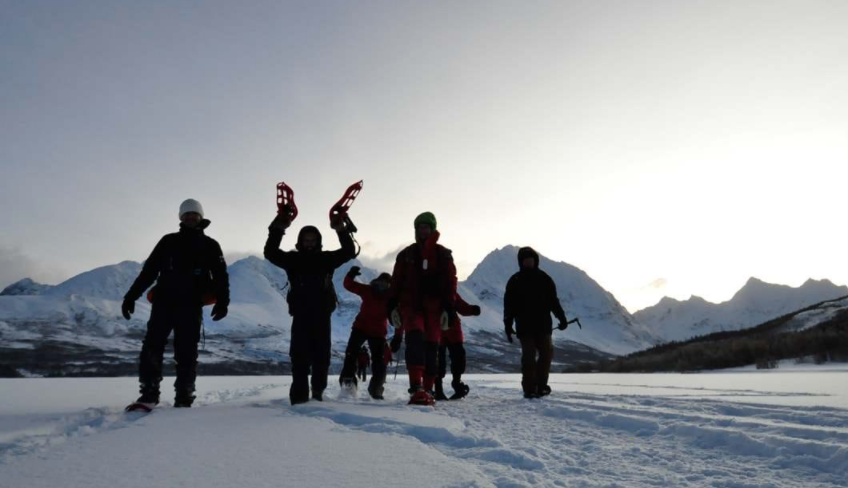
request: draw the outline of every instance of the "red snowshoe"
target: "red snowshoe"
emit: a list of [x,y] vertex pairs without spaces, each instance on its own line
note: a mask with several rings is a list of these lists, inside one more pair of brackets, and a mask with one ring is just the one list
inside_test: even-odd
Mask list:
[[363,182],[362,180],[349,186],[340,200],[331,207],[329,214],[331,224],[339,219],[343,219],[350,233],[357,233],[357,228],[350,219],[347,212],[362,189],[363,187]]
[[433,396],[428,392],[424,390],[419,390],[413,393],[408,404],[412,405],[435,406],[436,402]]
[[294,200],[294,192],[286,183],[281,182],[277,184],[277,201],[278,215],[282,215],[285,214],[289,216],[289,221],[293,222],[298,214],[298,210]]
[[138,402],[138,401],[129,405],[125,408],[125,412],[139,412],[148,413],[152,411],[157,405],[157,403]]

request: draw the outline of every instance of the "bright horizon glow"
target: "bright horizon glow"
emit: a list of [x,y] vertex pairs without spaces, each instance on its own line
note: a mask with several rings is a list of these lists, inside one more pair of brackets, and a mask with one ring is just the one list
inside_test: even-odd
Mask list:
[[349,184],[363,178],[366,186],[352,210],[366,258],[378,263],[412,240],[412,220],[420,211],[431,210],[464,278],[490,251],[508,245],[531,245],[549,258],[582,268],[633,312],[667,296],[683,300],[694,294],[717,303],[728,299],[751,277],[796,287],[809,278],[848,283],[843,187],[848,175],[848,67],[844,61],[848,4],[828,2],[542,2],[531,5],[500,2],[426,5],[387,3],[347,5],[258,2],[248,8],[225,2],[194,8],[163,5],[67,4],[35,1],[11,5],[0,19],[0,106],[0,156],[3,177],[0,183],[0,287],[27,276],[52,284],[84,270],[126,259],[144,260],[160,236],[176,229],[176,209],[184,198],[200,199],[213,223],[209,231],[229,254],[261,253],[269,221],[274,217],[274,185],[281,180],[293,186],[301,213],[293,228],[316,223],[328,237],[327,211]]

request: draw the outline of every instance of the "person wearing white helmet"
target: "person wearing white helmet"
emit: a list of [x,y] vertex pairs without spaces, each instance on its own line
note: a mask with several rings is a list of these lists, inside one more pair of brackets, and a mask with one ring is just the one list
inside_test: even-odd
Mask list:
[[141,352],[139,366],[140,398],[126,410],[151,410],[159,401],[164,351],[169,335],[174,332],[174,355],[176,364],[175,407],[190,407],[194,401],[198,348],[201,333],[203,305],[214,303],[212,318],[216,321],[227,316],[229,300],[229,281],[226,265],[220,245],[203,231],[211,224],[204,216],[203,206],[197,200],[187,199],[179,207],[180,231],[163,236],[144,264],[141,272],[125,296],[122,306],[122,314],[129,321],[135,310],[135,303],[151,285],[156,284],[148,294],[152,307]]

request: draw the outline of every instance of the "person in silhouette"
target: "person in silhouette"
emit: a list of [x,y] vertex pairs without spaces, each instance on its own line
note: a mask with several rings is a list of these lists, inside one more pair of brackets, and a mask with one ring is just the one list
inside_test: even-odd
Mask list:
[[337,304],[337,297],[332,280],[335,270],[355,257],[356,253],[353,239],[341,217],[331,221],[331,226],[336,232],[341,245],[340,249],[332,251],[322,251],[322,235],[315,226],[305,226],[299,232],[295,251],[282,251],[279,247],[291,222],[287,213],[281,213],[271,222],[263,253],[267,260],[286,271],[290,286],[287,298],[290,314],[293,318],[291,334],[290,351],[293,378],[289,394],[292,405],[307,402],[310,396],[310,371],[311,375],[311,395],[314,400],[322,401],[329,371],[331,346],[331,315]]
[[125,296],[122,305],[122,314],[127,321],[135,311],[135,303],[155,281],[155,286],[148,295],[152,306],[139,360],[140,398],[127,410],[149,410],[159,403],[164,351],[169,335],[174,331],[174,356],[176,364],[175,407],[190,407],[195,399],[195,386],[197,371],[198,345],[201,333],[203,304],[214,303],[212,318],[216,322],[227,316],[229,301],[229,281],[226,264],[219,243],[204,233],[211,221],[204,219],[204,211],[200,202],[188,198],[179,208],[180,232],[164,235],[144,264],[141,272]]
[[[517,335],[521,343],[522,353],[521,361],[522,387],[526,399],[536,398],[550,394],[551,390],[548,384],[550,368],[553,356],[552,331],[552,312],[560,322],[558,329],[567,328],[567,318],[558,298],[555,284],[549,275],[539,268],[539,254],[530,247],[524,247],[518,250],[518,261],[520,270],[509,279],[504,296],[504,324],[506,337],[511,343],[513,335]],[[512,328],[515,322],[517,330]]]

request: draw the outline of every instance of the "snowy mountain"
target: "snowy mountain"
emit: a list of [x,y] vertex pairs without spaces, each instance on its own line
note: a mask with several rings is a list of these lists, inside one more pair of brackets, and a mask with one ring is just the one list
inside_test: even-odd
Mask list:
[[679,301],[668,297],[664,298],[656,305],[635,313],[635,320],[647,326],[657,336],[666,341],[678,341],[715,332],[744,329],[819,302],[848,295],[848,287],[835,285],[827,280],[809,280],[797,288],[767,283],[752,277],[729,301],[716,304],[694,296],[685,301]]
[[32,295],[39,295],[52,288],[54,288],[50,285],[46,285],[38,283],[29,278],[25,278],[8,286],[1,291],[0,292],[0,296]]

